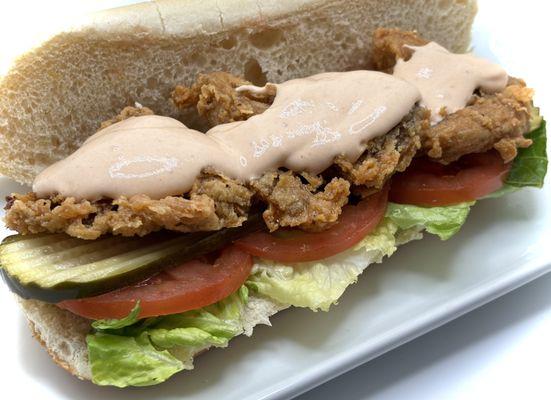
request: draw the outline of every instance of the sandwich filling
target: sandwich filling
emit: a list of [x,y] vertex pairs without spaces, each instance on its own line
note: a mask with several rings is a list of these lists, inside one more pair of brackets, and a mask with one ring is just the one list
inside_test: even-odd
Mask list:
[[325,73],[302,79],[296,79],[264,89],[274,92],[274,102],[265,112],[243,121],[217,125],[205,133],[190,129],[177,120],[159,116],[146,116],[128,119],[100,131],[91,137],[72,155],[44,170],[34,181],[33,189],[40,198],[58,194],[65,197],[93,200],[143,194],[155,199],[187,193],[203,170],[209,168],[221,175],[245,184],[258,179],[266,172],[281,169],[318,175],[334,163],[335,157],[340,156],[353,164],[365,151],[367,142],[388,132],[402,121],[421,97],[416,87],[390,75],[373,71],[354,71],[341,73]]
[[521,80],[509,77],[502,68],[473,56],[455,54],[410,32],[379,28],[374,37],[373,65],[379,70],[327,73],[258,88],[241,78],[222,72],[201,75],[191,87],[176,86],[171,98],[178,108],[194,107],[212,127],[205,133],[188,128],[180,121],[154,114],[146,108],[127,108],[86,141],[74,154],[44,170],[35,180],[32,193],[11,195],[7,200],[6,224],[21,234],[6,239],[0,247],[0,263],[8,285],[21,296],[43,300],[93,321],[87,339],[92,379],[99,384],[122,386],[158,384],[179,370],[192,368],[192,355],[211,346],[225,347],[231,338],[242,333],[250,334],[252,327],[244,316],[253,305],[277,310],[291,306],[327,310],[368,265],[394,253],[397,245],[418,238],[424,230],[446,240],[459,230],[476,199],[498,196],[525,186],[542,187],[547,165],[545,124],[532,104],[532,92]]
[[270,231],[286,227],[315,231],[326,229],[336,222],[351,193],[370,193],[380,189],[393,174],[406,169],[414,155],[426,154],[432,160],[445,164],[458,160],[463,155],[496,149],[506,163],[516,156],[518,147],[527,147],[532,93],[520,80],[508,77],[502,68],[469,55],[455,55],[412,34],[391,30],[378,30],[374,40],[374,63],[389,72],[396,65],[394,76],[365,71],[322,75],[254,89],[244,80],[225,73],[203,74],[191,88],[177,87],[173,95],[175,104],[181,108],[196,105],[199,113],[215,126],[205,135],[187,128],[178,121],[162,117],[145,116],[128,119],[102,129],[69,158],[46,169],[35,181],[33,193],[13,196],[8,202],[7,225],[21,233],[62,232],[84,239],[93,239],[108,233],[127,236],[142,235],[161,229],[185,232],[214,230],[241,225],[256,208],[264,208],[263,217]]

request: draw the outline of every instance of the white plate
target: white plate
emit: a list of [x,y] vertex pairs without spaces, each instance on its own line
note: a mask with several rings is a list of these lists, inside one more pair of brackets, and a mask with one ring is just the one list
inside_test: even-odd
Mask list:
[[[497,297],[551,270],[551,211],[551,188],[548,181],[545,190],[527,190],[499,199],[480,202],[473,210],[463,230],[448,242],[442,242],[432,237],[404,246],[393,257],[382,264],[368,268],[358,283],[347,291],[338,305],[328,313],[315,313],[300,309],[286,310],[272,319],[273,327],[258,327],[252,338],[241,337],[232,341],[229,348],[210,351],[196,360],[196,370],[178,375],[158,387],[120,390],[95,386],[75,379],[54,365],[38,343],[32,339],[24,319],[6,288],[0,290],[2,309],[0,376],[4,377],[1,391],[25,399],[93,399],[102,398],[125,399],[149,398],[238,399],[280,399],[294,396],[375,357]],[[475,52],[495,59],[488,49],[500,49],[500,40],[478,29],[474,38]],[[4,179],[0,181],[0,194],[4,195],[18,188]]]

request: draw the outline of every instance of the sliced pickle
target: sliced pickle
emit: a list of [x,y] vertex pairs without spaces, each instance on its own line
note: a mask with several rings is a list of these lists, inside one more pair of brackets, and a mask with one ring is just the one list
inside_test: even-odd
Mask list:
[[15,235],[4,239],[0,245],[0,270],[6,282],[12,291],[25,298],[32,298],[55,303],[63,300],[94,296],[142,281],[163,269],[172,267],[218,249],[238,238],[261,227],[261,218],[256,216],[241,227],[221,230],[216,232],[183,234],[168,232],[159,232],[140,237],[129,238],[117,236],[107,236],[93,241],[74,238],[64,234]]

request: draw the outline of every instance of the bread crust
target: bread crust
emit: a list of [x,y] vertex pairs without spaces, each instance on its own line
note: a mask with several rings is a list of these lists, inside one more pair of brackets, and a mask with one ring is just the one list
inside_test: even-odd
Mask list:
[[42,337],[40,333],[37,329],[35,323],[31,320],[27,318],[27,322],[33,336],[47,352],[55,363],[64,369],[71,374],[82,380],[90,380],[90,377],[86,377],[80,376],[78,372],[75,367],[70,364],[64,359],[58,356],[57,353],[50,349]]
[[[54,305],[37,300],[26,300],[16,296],[26,318],[33,337],[41,344],[56,364],[81,380],[92,380],[92,375],[88,360],[88,353],[86,341],[86,336],[91,329],[91,321],[61,309]],[[270,300],[252,295],[249,299],[242,316],[243,334],[251,336],[254,327],[259,324],[270,325],[269,318],[278,312],[289,307]],[[193,359],[209,349],[209,348],[198,350],[193,356]],[[172,354],[178,358],[178,352]],[[181,360],[185,363],[190,360]]]
[[86,336],[91,329],[91,321],[73,314],[54,305],[35,300],[27,300],[15,296],[21,306],[33,336],[46,350],[55,363],[73,375],[81,379],[91,380],[91,372],[88,363]]

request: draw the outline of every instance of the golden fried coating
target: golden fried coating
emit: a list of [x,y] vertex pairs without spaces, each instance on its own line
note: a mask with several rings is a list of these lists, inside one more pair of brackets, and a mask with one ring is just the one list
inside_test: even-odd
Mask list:
[[73,198],[65,198],[37,199],[34,193],[24,195],[14,194],[10,199],[11,205],[5,217],[6,226],[23,234],[47,232],[65,232],[72,236],[84,239],[95,239],[103,234],[109,233],[126,236],[143,235],[163,228],[183,232],[216,230],[237,223],[231,220],[227,221],[216,214],[214,201],[206,195],[192,195],[190,199],[171,196],[156,201],[144,195],[138,195],[130,198],[122,197],[112,201],[101,202],[77,201]]
[[190,192],[191,196],[206,196],[213,201],[215,213],[222,222],[221,227],[231,227],[240,226],[247,218],[249,210],[251,206],[254,191],[243,184],[212,171],[207,170],[196,180]]
[[[527,88],[522,80],[510,78],[507,86],[502,92],[494,94],[475,93],[469,105],[449,115],[443,114],[443,120],[434,126],[427,124],[419,131],[422,146],[421,153],[427,155],[440,163],[447,164],[454,161],[467,154],[484,152],[493,148],[497,150],[505,162],[511,161],[517,154],[517,148],[529,147],[532,141],[523,137],[529,130],[533,91]],[[412,51],[407,45],[423,45],[428,42],[413,32],[404,32],[394,29],[379,28],[374,34],[373,62],[378,70],[391,71],[397,60],[401,58],[406,60],[411,57]]]
[[427,123],[429,115],[424,109],[416,109],[399,125],[385,135],[374,139],[367,144],[367,149],[357,161],[353,163],[339,155],[335,160],[335,164],[342,170],[342,176],[354,185],[370,188],[381,189],[387,180],[396,172],[404,171],[408,166],[420,147],[420,141],[418,135],[419,130]]
[[391,72],[398,59],[410,60],[413,51],[405,45],[414,46],[422,46],[428,43],[428,41],[418,36],[416,32],[401,31],[397,29],[379,28],[373,33],[373,41],[372,60],[374,68],[380,71]]
[[504,91],[496,94],[475,96],[472,104],[448,116],[438,124],[421,131],[422,149],[428,156],[444,164],[452,162],[467,154],[484,152],[493,148],[497,150],[505,162],[510,162],[517,156],[517,148],[524,148],[530,146],[532,141],[522,136],[530,130],[530,121],[532,90],[525,87],[524,82],[512,79],[512,84],[506,87]]
[[342,178],[333,178],[321,191],[315,191],[320,187],[319,180],[317,185],[311,183],[303,184],[300,177],[289,171],[287,172],[273,172],[265,174],[258,180],[253,181],[251,185],[259,196],[268,206],[263,215],[266,224],[271,232],[281,227],[299,227],[305,230],[316,231],[326,229],[337,221],[343,206],[348,202],[350,183]]
[[122,121],[131,117],[143,116],[148,115],[154,115],[153,111],[147,107],[139,106],[127,106],[116,116],[108,120],[101,123],[100,129],[108,128],[107,127],[116,123]]
[[70,235],[84,239],[94,239],[106,233],[127,236],[142,236],[161,229],[183,232],[208,231],[239,226],[247,219],[254,196],[267,207],[263,215],[267,226],[272,231],[282,227],[298,227],[308,230],[318,230],[335,223],[348,199],[350,182],[335,177],[322,189],[323,177],[309,177],[310,181],[304,185],[298,175],[291,172],[274,171],[246,185],[220,175],[205,173],[198,179],[187,196],[169,196],[158,200],[152,199],[145,195],[137,195],[129,198],[122,196],[112,201],[106,200],[91,202],[87,200],[78,201],[73,198],[54,197],[40,200],[33,192],[25,195],[14,194],[8,198],[7,210],[5,220],[7,227],[23,234],[46,232],[65,232]]
[[207,74],[200,74],[195,82],[191,87],[177,86],[172,93],[172,100],[177,107],[183,109],[196,106],[200,116],[204,117],[211,126],[225,123],[245,120],[254,115],[262,113],[269,107],[276,93],[266,94],[254,94],[250,92],[236,92],[236,87],[252,84],[244,79],[225,72],[215,72]]

